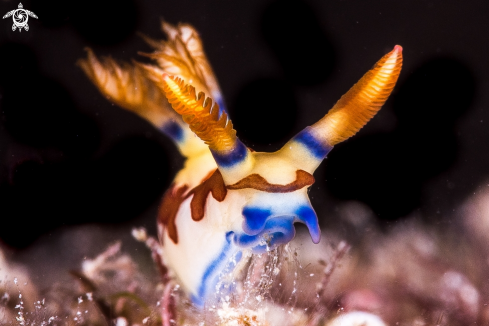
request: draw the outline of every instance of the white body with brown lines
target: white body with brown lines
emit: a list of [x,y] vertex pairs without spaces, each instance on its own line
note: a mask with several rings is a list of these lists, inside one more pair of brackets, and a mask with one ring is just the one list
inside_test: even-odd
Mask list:
[[[165,194],[159,209],[158,224],[164,260],[196,304],[202,306],[216,291],[216,285],[222,274],[232,273],[244,252],[260,252],[288,242],[295,236],[294,222],[306,223],[314,243],[320,242],[320,231],[317,217],[308,198],[307,189],[314,181],[312,174],[334,145],[354,135],[376,114],[393,90],[402,66],[402,48],[397,46],[387,54],[345,94],[323,118],[294,137],[275,153],[253,152],[238,139],[223,105],[221,94],[212,70],[206,59],[200,39],[194,29],[188,25],[172,26],[164,22],[162,26],[168,37],[166,41],[147,40],[156,50],[150,57],[156,60],[156,66],[137,63],[120,65],[110,58],[101,63],[89,49],[87,60],[80,60],[80,65],[101,92],[115,103],[142,116],[174,140],[179,150],[187,159],[184,167],[177,175],[171,187]],[[216,101],[205,97],[210,94]]]

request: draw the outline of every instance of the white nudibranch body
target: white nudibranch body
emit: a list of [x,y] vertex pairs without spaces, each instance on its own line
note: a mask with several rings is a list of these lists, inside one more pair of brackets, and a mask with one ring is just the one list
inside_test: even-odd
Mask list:
[[109,58],[102,62],[88,49],[88,58],[79,62],[80,66],[104,95],[117,104],[140,115],[172,139],[186,160],[184,167],[177,175],[162,199],[157,220],[164,261],[183,286],[196,305],[202,306],[216,290],[221,275],[235,272],[243,256],[250,252],[260,253],[292,240],[295,234],[294,223],[300,222],[307,226],[313,242],[317,243],[320,239],[318,220],[309,200],[307,190],[314,182],[313,173],[334,145],[352,136],[372,118],[388,98],[398,78],[402,64],[402,48],[397,46],[387,54],[348,91],[322,119],[300,132],[275,153],[254,152],[239,140],[227,113],[218,84],[204,53],[201,41],[193,27],[183,24],[175,27],[163,22],[162,27],[169,38],[165,41],[146,40],[157,50],[148,56],[156,60],[157,66],[138,63],[121,65]]

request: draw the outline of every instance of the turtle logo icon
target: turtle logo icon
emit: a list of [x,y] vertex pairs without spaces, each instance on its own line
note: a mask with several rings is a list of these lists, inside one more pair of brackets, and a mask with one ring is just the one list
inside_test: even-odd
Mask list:
[[3,19],[7,18],[11,16],[13,17],[13,21],[12,30],[15,31],[18,27],[18,29],[20,33],[23,27],[27,32],[29,29],[29,27],[27,23],[28,21],[28,17],[30,16],[37,19],[38,17],[32,12],[28,10],[23,9],[23,7],[22,3],[19,3],[18,8],[8,12],[8,13],[3,16]]

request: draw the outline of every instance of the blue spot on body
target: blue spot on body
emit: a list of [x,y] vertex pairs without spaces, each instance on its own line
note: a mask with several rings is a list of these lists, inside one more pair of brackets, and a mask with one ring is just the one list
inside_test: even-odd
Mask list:
[[235,257],[235,260],[237,264],[240,260],[241,260],[243,252],[242,254],[242,251],[238,251],[238,252]]
[[314,137],[309,131],[309,127],[307,127],[293,138],[295,141],[299,142],[305,146],[315,157],[321,160],[324,159],[329,152],[334,147],[325,145]]
[[184,132],[182,128],[179,124],[174,121],[167,121],[160,129],[161,131],[172,139],[177,142],[182,142],[184,137]]
[[260,241],[261,237],[261,235],[256,235],[252,236],[245,234],[235,235],[235,241],[238,246],[243,247],[245,248],[254,246],[254,245]]
[[306,225],[314,243],[319,243],[321,233],[318,222],[317,215],[310,205],[305,203],[287,215],[273,216],[271,210],[254,207],[252,208],[246,206],[243,210],[243,215],[246,219],[243,223],[243,232],[234,234],[234,241],[238,247],[247,248],[252,248],[254,253],[261,253],[282,244],[286,244],[294,238],[295,234],[295,230],[294,223],[299,222]]
[[[254,253],[263,253],[269,248],[273,248],[279,245],[289,243],[295,235],[294,220],[294,216],[276,216],[267,220],[262,230],[259,234],[251,235],[243,233],[243,234],[235,234],[235,241],[238,246],[249,248],[251,247]],[[263,244],[264,240],[268,244]]]
[[239,163],[246,158],[248,152],[246,147],[241,141],[237,140],[235,148],[229,153],[223,155],[216,152],[212,151],[213,156],[217,164],[221,167],[231,167],[236,164]]
[[269,230],[270,237],[269,246],[271,247],[275,247],[279,245],[288,243],[294,238],[295,234],[295,229],[293,224],[294,220],[293,216],[273,218],[266,222],[265,230]]
[[267,247],[269,246],[265,245],[257,245],[252,248],[252,252],[255,254],[261,254],[267,252]]
[[265,226],[266,220],[271,214],[271,210],[257,208],[245,207],[242,212],[243,216],[244,216],[245,220],[243,224],[243,228],[246,234],[251,235],[255,235],[261,232]]

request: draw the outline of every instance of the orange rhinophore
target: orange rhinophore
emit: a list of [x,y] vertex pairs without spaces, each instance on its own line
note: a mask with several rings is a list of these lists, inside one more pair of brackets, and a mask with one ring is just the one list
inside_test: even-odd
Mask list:
[[236,274],[246,263],[249,253],[259,253],[289,242],[295,235],[294,223],[304,223],[307,227],[314,243],[320,242],[320,230],[317,217],[308,197],[308,189],[314,182],[313,173],[334,145],[354,135],[375,115],[390,95],[399,76],[402,64],[402,48],[397,46],[387,54],[350,89],[321,120],[299,133],[275,153],[254,152],[240,141],[229,118],[215,77],[205,55],[198,33],[189,25],[181,24],[176,27],[163,22],[162,27],[169,38],[165,41],[146,40],[156,51],[146,55],[155,60],[156,65],[136,63],[119,65],[109,58],[101,63],[89,49],[87,59],[80,61],[80,65],[104,96],[120,106],[137,114],[153,123],[157,128],[172,138],[186,159],[183,169],[179,171],[161,203],[157,219],[163,259],[179,280],[196,305],[202,306],[217,290],[216,285],[225,283],[224,274]]
[[347,93],[343,95],[326,116],[311,126],[315,133],[322,135],[325,142],[331,146],[341,142],[349,138],[358,132],[381,108],[391,93],[396,83],[401,71],[402,65],[402,46],[396,45],[392,51],[382,57],[371,70],[366,73]]
[[183,119],[194,133],[208,145],[210,149],[219,152],[226,152],[233,149],[237,140],[235,131],[225,112],[220,113],[218,104],[213,102],[211,98],[207,97],[207,99],[202,91],[197,95],[194,87],[190,85],[186,85],[184,81],[177,77],[173,77],[163,74],[162,77],[163,85],[163,89],[169,102],[177,113],[181,115]]

